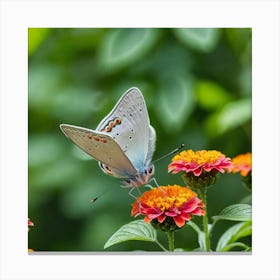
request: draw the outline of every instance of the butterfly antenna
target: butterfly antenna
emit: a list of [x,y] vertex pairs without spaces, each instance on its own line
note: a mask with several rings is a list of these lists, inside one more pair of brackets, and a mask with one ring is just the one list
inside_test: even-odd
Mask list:
[[102,193],[98,196],[95,197],[90,200],[90,203],[94,203],[101,197],[108,192],[109,191]]
[[176,153],[180,150],[186,145],[182,144],[181,145],[167,154],[153,161],[153,163],[157,162],[171,155]]

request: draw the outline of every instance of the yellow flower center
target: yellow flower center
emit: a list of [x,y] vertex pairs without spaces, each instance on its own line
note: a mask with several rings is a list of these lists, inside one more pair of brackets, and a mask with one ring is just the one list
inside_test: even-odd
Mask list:
[[141,203],[145,203],[149,206],[152,207],[156,207],[158,208],[162,211],[175,207],[177,208],[181,206],[192,198],[198,195],[190,189],[186,187],[182,187],[177,185],[167,185],[169,186],[164,186],[157,188],[155,188],[150,191],[145,192],[138,200]]
[[209,151],[205,150],[197,151],[195,152],[191,150],[186,150],[188,151],[184,151],[177,155],[171,160],[174,161],[185,161],[183,162],[198,164],[198,165],[208,163],[213,163],[213,164],[218,160],[223,157],[225,157],[225,155],[220,152],[215,150],[211,150]]

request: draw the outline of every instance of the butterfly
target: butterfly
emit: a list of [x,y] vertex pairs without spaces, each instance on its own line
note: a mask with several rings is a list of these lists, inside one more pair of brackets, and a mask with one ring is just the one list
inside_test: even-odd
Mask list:
[[144,98],[141,92],[138,88],[134,87],[127,90],[121,97],[110,113],[101,121],[95,130],[61,123],[60,127],[63,133],[75,144],[85,152],[98,161],[101,169],[107,174],[122,179],[121,186],[134,187],[139,187],[148,183],[154,174],[154,166],[151,161],[155,148],[156,133],[154,128],[150,124],[149,116]]

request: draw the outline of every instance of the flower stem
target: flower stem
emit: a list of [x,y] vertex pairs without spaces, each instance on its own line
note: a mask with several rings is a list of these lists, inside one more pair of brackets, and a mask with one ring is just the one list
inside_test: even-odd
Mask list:
[[167,234],[168,237],[169,251],[173,252],[174,250],[174,231],[168,231]]
[[206,195],[207,190],[206,188],[203,188],[199,189],[199,192],[201,199],[205,206],[205,215],[203,217],[203,225],[205,236],[205,241],[206,251],[209,252],[210,252],[210,238],[208,228],[208,216],[207,212]]

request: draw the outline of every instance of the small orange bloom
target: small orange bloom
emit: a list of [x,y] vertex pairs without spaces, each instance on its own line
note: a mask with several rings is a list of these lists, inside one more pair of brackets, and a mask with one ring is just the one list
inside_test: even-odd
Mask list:
[[185,225],[185,222],[191,220],[192,215],[196,215],[200,216],[205,214],[204,205],[201,200],[197,196],[197,194],[187,187],[183,187],[176,185],[172,186],[170,185],[152,189],[149,191],[144,192],[141,197],[138,198],[137,201],[132,204],[131,216],[145,215],[144,222],[156,221],[159,223],[163,223],[167,218],[171,219],[179,228]]
[[248,152],[248,153],[238,155],[232,159],[232,165],[231,172],[235,173],[240,172],[241,175],[245,177],[250,173],[252,172],[252,153]]
[[174,174],[178,173],[182,171],[187,173],[192,172],[196,177],[200,176],[203,171],[208,172],[212,171],[224,173],[224,171],[230,168],[231,164],[230,159],[220,152],[215,150],[208,150],[210,151],[205,150],[197,151],[195,152],[191,150],[187,150],[182,152],[174,157],[168,167],[168,172],[172,172]]

